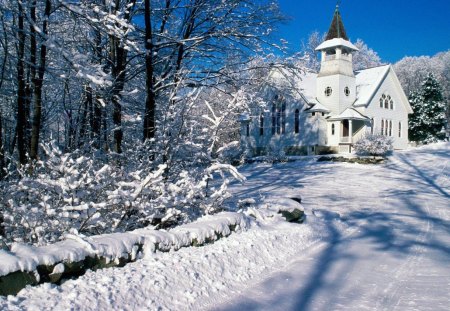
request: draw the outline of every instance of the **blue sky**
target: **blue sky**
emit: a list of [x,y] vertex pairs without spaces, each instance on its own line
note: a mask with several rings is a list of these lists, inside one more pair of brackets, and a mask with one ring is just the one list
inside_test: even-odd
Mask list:
[[[446,51],[450,49],[450,0],[341,0],[340,10],[349,39],[354,42],[358,38],[362,39],[369,47],[376,51],[383,60],[394,63],[405,56],[433,55],[441,51]],[[314,29],[325,33],[329,27],[337,0],[279,0],[282,11],[292,19],[285,24],[280,26],[279,36],[289,41],[292,52],[300,50],[302,38],[305,40]]]

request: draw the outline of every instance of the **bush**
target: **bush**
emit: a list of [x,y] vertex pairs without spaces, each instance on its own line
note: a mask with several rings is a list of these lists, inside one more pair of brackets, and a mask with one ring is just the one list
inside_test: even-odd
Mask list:
[[[167,164],[156,163],[149,155],[153,150],[144,144],[121,155],[97,153],[91,154],[83,154],[79,151],[64,154],[54,143],[42,146],[46,155],[44,159],[19,169],[20,178],[12,177],[0,182],[0,210],[3,220],[0,224],[6,243],[21,242],[42,245],[60,240],[67,232],[76,232],[87,235],[127,231],[153,224],[158,228],[172,226],[192,220],[202,215],[212,213],[220,209],[224,201],[229,195],[227,188],[229,181],[228,176],[241,177],[234,167],[226,164],[214,163],[196,167],[177,166],[169,172]],[[217,178],[222,176],[222,182],[210,182]]]
[[389,137],[378,134],[369,134],[359,140],[354,144],[354,148],[357,154],[364,155],[381,156],[385,156],[389,151],[393,150],[393,140]]

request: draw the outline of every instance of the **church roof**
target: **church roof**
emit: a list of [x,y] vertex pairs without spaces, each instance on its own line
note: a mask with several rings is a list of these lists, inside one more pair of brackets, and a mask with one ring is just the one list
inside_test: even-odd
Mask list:
[[317,102],[316,104],[315,104],[311,107],[307,109],[305,109],[305,111],[312,112],[323,112],[328,113],[331,111],[323,105]]
[[356,72],[356,93],[357,99],[353,106],[356,107],[366,106],[369,103],[388,73],[391,65],[384,65],[378,67],[362,70]]
[[366,116],[365,116],[356,110],[352,108],[346,108],[342,113],[337,116],[333,116],[328,119],[328,120],[332,121],[345,120],[362,120],[364,121],[369,120],[371,119]]
[[337,38],[341,38],[345,40],[350,41],[349,40],[346,33],[342,20],[339,10],[339,6],[337,4],[334,14],[333,19],[328,32],[325,40],[329,40]]
[[341,38],[336,38],[329,40],[325,41],[321,44],[314,50],[318,51],[323,50],[333,47],[342,46],[342,47],[346,47],[351,50],[358,51],[359,49],[349,41],[346,40]]

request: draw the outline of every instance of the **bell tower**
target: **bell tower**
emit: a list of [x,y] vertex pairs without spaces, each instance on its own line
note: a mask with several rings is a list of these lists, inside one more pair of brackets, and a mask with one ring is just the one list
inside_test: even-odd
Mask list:
[[345,30],[339,10],[339,6],[337,4],[334,14],[328,33],[324,42],[315,49],[321,52],[321,67],[317,79],[317,88],[316,92],[318,101],[332,111],[332,114],[339,114],[352,105],[356,99],[356,79],[353,70],[352,53],[359,49],[351,43],[348,38]]

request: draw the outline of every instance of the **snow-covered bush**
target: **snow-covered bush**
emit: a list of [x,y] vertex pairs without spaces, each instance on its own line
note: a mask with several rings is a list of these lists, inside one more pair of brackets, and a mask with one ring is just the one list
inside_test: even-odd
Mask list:
[[[185,222],[220,209],[224,200],[228,197],[227,186],[229,182],[228,176],[242,178],[235,168],[229,165],[213,163],[206,167],[200,167],[196,170],[189,168],[174,170],[174,174],[168,173],[166,164],[156,164],[151,159],[149,145],[143,145],[122,155],[100,153],[84,155],[79,152],[63,153],[53,144],[43,145],[46,154],[46,158],[33,164],[33,167],[23,167],[20,171],[21,179],[12,178],[2,181],[0,192],[2,199],[3,226],[7,243],[16,242],[24,242],[40,245],[56,241],[68,232],[77,232],[89,235],[113,232],[121,232],[153,224],[159,227],[165,227]],[[221,182],[211,182],[218,177],[222,177]]]
[[393,149],[393,143],[392,138],[378,134],[369,134],[364,137],[360,139],[354,144],[354,148],[357,154],[365,155],[380,156],[384,156]]
[[283,146],[280,144],[275,143],[277,142],[271,142],[267,149],[266,157],[267,161],[272,163],[279,162],[287,162],[288,158],[287,159],[286,153]]

